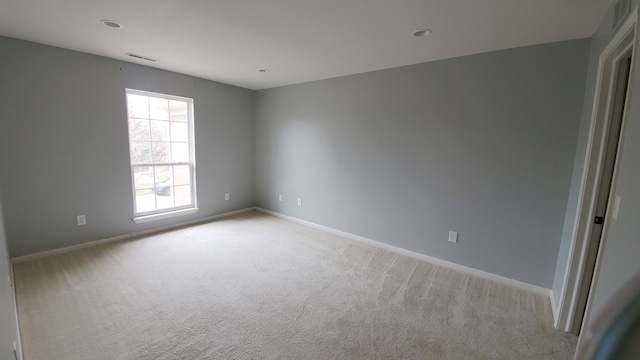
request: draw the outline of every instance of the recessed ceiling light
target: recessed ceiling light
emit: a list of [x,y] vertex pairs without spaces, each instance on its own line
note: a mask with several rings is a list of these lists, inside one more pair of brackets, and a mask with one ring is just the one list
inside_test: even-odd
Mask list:
[[433,32],[429,29],[423,29],[421,30],[413,31],[412,36],[417,37],[424,37],[429,35]]
[[267,69],[259,69],[258,71],[262,73],[266,73],[270,71]]
[[119,29],[123,28],[123,25],[115,21],[106,19],[104,19],[99,22],[103,23],[106,26],[117,29]]

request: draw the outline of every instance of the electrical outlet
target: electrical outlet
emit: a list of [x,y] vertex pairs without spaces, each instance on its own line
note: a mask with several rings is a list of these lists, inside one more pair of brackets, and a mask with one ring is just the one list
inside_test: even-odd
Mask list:
[[449,234],[448,241],[453,243],[457,243],[458,241],[458,233],[454,231],[449,231]]
[[77,221],[77,226],[81,226],[86,224],[86,215],[79,215],[76,217]]
[[298,206],[302,206],[302,198],[298,198]]
[[229,193],[225,193],[224,198],[225,196],[225,200],[229,200],[230,198],[230,194]]
[[278,197],[279,201],[282,201],[283,199],[282,193],[281,195],[280,193]]

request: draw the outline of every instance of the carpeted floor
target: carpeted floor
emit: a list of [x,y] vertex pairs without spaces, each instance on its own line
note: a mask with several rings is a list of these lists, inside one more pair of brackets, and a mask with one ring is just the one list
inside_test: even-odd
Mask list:
[[328,233],[257,212],[250,212],[221,220],[142,238],[74,251],[14,265],[18,309],[25,360],[52,359],[448,359],[572,359],[577,337],[554,331],[549,298],[364,245]]

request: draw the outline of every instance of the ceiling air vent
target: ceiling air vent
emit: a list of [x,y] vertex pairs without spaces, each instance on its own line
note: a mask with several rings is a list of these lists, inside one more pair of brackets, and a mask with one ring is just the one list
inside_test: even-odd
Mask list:
[[131,53],[127,53],[124,55],[131,57],[143,60],[145,60],[153,62],[157,62],[159,60],[151,58],[136,54]]
[[614,31],[623,21],[626,17],[629,12],[630,8],[630,0],[619,0],[616,4],[614,10],[613,27]]

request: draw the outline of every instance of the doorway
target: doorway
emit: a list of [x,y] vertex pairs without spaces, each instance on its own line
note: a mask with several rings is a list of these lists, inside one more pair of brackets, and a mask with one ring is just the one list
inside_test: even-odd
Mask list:
[[555,326],[559,330],[579,334],[588,300],[597,257],[602,241],[602,230],[606,223],[610,220],[615,203],[615,196],[611,197],[611,186],[615,176],[615,167],[619,142],[624,130],[624,118],[629,80],[632,75],[638,13],[637,7],[622,25],[600,56],[595,96],[579,196],[567,266],[557,311]]
[[580,331],[588,298],[591,288],[594,270],[601,241],[604,224],[610,216],[616,216],[608,210],[610,202],[611,192],[616,160],[624,115],[631,67],[632,55],[630,49],[615,65],[615,71],[612,98],[612,107],[610,121],[605,138],[602,167],[599,174],[600,180],[600,185],[597,191],[595,210],[583,273],[579,290],[574,319],[571,332],[578,334]]

